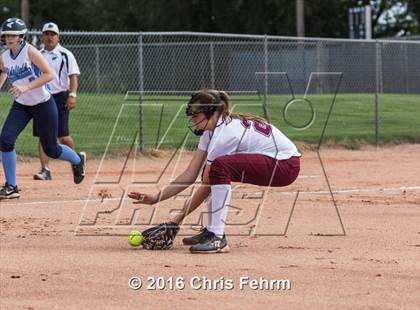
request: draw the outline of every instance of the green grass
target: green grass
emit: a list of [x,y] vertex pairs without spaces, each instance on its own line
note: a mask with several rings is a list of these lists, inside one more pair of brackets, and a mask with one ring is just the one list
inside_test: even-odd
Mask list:
[[[124,100],[124,95],[110,94],[79,94],[77,108],[71,112],[71,132],[78,149],[101,155],[108,144],[110,152],[124,152],[129,148],[139,129],[139,105],[135,98],[131,101]],[[373,94],[338,94],[325,131],[323,142],[343,144],[355,150],[360,142],[375,143],[375,122],[374,105],[375,99]],[[144,142],[146,147],[174,148],[182,144],[187,133],[187,119],[184,112],[187,97],[147,97],[144,104]],[[382,94],[380,98],[380,138],[382,143],[420,142],[420,95]],[[283,110],[291,96],[270,96],[268,107],[269,120],[293,140],[311,143],[319,142],[333,99],[333,95],[312,95],[308,97],[316,113],[314,121],[310,127],[303,130],[294,128],[284,120]],[[262,99],[255,96],[232,96],[231,105],[234,111],[263,115]],[[290,105],[288,111],[288,121],[300,127],[312,117],[310,108],[303,100]],[[37,140],[32,137],[32,123],[30,123],[19,138],[16,147],[19,154],[30,155],[37,155]],[[3,93],[0,99],[0,124],[2,125],[9,109],[11,97]],[[189,133],[185,142],[187,147],[194,148],[199,139]],[[111,134],[115,125],[114,135]]]

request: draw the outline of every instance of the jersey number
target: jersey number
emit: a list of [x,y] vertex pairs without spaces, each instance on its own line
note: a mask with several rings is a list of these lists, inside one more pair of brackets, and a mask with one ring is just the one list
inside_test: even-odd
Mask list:
[[249,128],[251,126],[251,122],[253,125],[253,127],[256,132],[268,137],[270,136],[272,132],[272,128],[270,124],[265,123],[261,123],[257,121],[242,120],[242,124],[245,128]]

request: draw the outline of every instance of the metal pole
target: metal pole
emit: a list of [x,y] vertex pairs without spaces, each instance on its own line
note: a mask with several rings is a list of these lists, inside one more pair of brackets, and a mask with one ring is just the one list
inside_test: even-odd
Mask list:
[[263,106],[264,118],[269,121],[268,114],[268,66],[268,42],[267,35],[265,35],[264,42],[264,87]]
[[145,147],[144,144],[144,109],[143,105],[144,97],[143,99],[144,93],[144,65],[143,60],[144,62],[143,55],[143,34],[144,33],[140,32],[139,37],[139,89],[140,93],[139,104],[139,146],[140,152],[143,152]]
[[29,0],[21,0],[21,17],[22,19],[27,25],[29,28]]
[[366,5],[365,8],[365,38],[370,40],[371,38],[372,40],[372,22],[371,11],[371,7],[370,5]]
[[210,60],[211,84],[211,88],[214,89],[215,89],[215,70],[214,53],[214,44],[212,41],[210,44]]
[[[316,44],[316,68],[317,72],[321,72],[323,71],[321,68],[321,41],[318,41]],[[321,94],[323,90],[322,91],[321,83],[317,83],[317,94]]]
[[100,93],[100,72],[99,55],[99,48],[96,44],[95,49],[95,60],[96,78],[96,92],[97,94]]
[[349,38],[354,39],[355,37],[354,33],[355,35],[353,20],[354,17],[353,12],[353,8],[351,8],[348,10],[348,14],[349,30]]
[[403,55],[404,69],[403,68],[404,75],[403,73],[404,79],[405,93],[408,94],[409,92],[409,74],[408,59],[408,55],[407,46],[406,42],[403,42]]
[[381,91],[382,85],[382,64],[381,60],[382,56],[381,49],[381,44],[377,40],[376,45],[376,71],[375,104],[375,142],[377,146],[380,142],[380,99],[379,94]]
[[299,37],[303,37],[305,36],[305,32],[304,13],[304,0],[296,0],[296,22],[297,36]]

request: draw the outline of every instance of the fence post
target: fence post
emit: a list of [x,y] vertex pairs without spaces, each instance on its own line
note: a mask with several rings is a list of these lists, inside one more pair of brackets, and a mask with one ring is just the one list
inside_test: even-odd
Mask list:
[[[317,40],[316,45],[316,68],[317,72],[321,72],[321,41],[319,40]],[[321,83],[317,83],[317,88],[316,92],[317,94],[321,94],[323,90],[322,91]]]
[[211,88],[214,89],[215,89],[215,69],[214,52],[214,42],[210,42],[210,64],[211,82]]
[[268,41],[267,36],[265,33],[264,40],[264,89],[263,102],[263,106],[264,118],[269,121],[267,107],[268,109]]
[[407,44],[406,39],[404,39],[403,44],[403,54],[404,70],[403,72],[405,88],[405,93],[408,94],[409,92],[409,82],[408,75],[409,77],[408,57]]
[[99,94],[100,92],[100,67],[99,60],[100,62],[99,48],[96,44],[95,47],[95,64],[96,82],[96,93]]
[[140,94],[139,101],[139,148],[140,152],[143,152],[145,147],[144,144],[144,109],[143,105],[144,97],[143,99],[144,93],[144,65],[143,60],[144,62],[143,55],[143,34],[141,31],[138,38],[139,42],[138,46],[139,46],[138,50],[139,72],[139,96]]
[[382,55],[381,44],[377,39],[376,41],[376,70],[375,93],[375,142],[377,146],[380,142],[380,99],[379,95],[382,91]]

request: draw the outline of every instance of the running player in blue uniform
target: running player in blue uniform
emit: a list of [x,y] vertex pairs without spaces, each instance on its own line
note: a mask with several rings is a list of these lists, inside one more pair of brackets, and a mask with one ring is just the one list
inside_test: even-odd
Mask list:
[[10,18],[2,24],[0,36],[7,49],[0,56],[0,88],[8,77],[12,85],[9,92],[14,98],[13,103],[2,129],[0,136],[0,149],[2,153],[2,164],[6,182],[4,186],[0,188],[0,199],[20,198],[16,180],[16,158],[15,143],[17,138],[32,118],[34,121],[34,125],[39,134],[42,147],[48,157],[71,162],[75,184],[79,184],[85,177],[86,153],[77,153],[67,146],[57,143],[58,121],[57,108],[53,98],[44,85],[54,79],[54,72],[38,50],[24,40],[27,29],[25,23],[17,18]]

